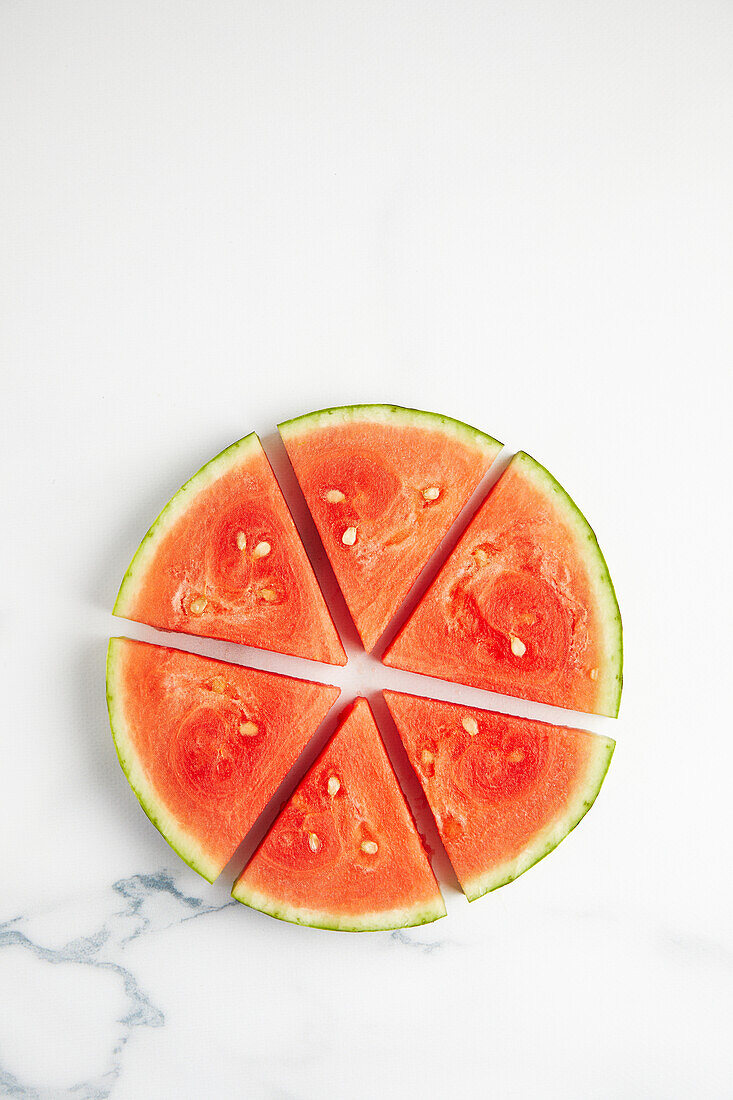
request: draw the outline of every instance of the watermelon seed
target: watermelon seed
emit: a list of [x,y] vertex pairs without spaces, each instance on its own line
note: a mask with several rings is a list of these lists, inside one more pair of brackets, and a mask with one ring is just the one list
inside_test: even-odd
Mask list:
[[310,832],[308,835],[308,842],[310,850],[315,853],[320,849],[321,843],[316,833]]
[[433,486],[425,489],[422,493],[423,498],[427,501],[433,501],[439,498],[440,492],[440,487]]
[[598,669],[596,668],[592,668],[594,669],[591,669],[589,674],[591,679],[595,681],[598,677]]
[[478,725],[476,719],[469,717],[462,718],[462,725],[465,731],[471,736],[476,736],[478,733]]
[[271,552],[271,545],[266,541],[262,541],[257,544],[252,552],[252,558],[255,560],[265,557]]
[[333,798],[337,794],[340,789],[341,785],[339,779],[335,776],[329,776],[327,787],[329,795]]
[[473,555],[477,563],[481,566],[487,565],[489,561],[489,557],[487,553],[484,549],[479,547],[474,551]]
[[277,594],[274,589],[269,588],[265,588],[260,590],[259,594],[264,601],[269,602],[275,602],[277,599]]
[[236,537],[236,542],[238,547],[241,552],[246,548],[247,542],[246,534],[242,531],[239,531]]
[[202,596],[198,596],[190,603],[190,611],[195,615],[202,615],[207,606],[207,600]]
[[367,854],[371,855],[375,855],[378,851],[378,844],[374,841],[370,841],[368,840],[361,843],[361,850]]
[[255,736],[258,732],[258,727],[253,721],[245,721],[239,724],[239,731],[242,736]]
[[349,527],[343,532],[341,541],[344,545],[351,546],[355,544],[357,536],[357,532],[355,527]]
[[435,758],[433,753],[427,749],[423,749],[421,755],[421,760],[424,765],[429,765],[433,763]]
[[226,686],[226,682],[224,678],[220,676],[215,676],[212,681],[212,690],[217,693],[224,693]]
[[510,638],[510,644],[512,653],[516,656],[521,657],[526,653],[526,645],[518,637],[511,635]]
[[345,494],[341,491],[337,489],[331,489],[326,492],[325,497],[326,501],[333,504],[343,502],[345,499]]

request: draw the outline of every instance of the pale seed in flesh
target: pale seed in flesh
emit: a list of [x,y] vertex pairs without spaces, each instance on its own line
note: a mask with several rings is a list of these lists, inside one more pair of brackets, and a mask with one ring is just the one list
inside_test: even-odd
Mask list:
[[372,841],[363,841],[361,845],[361,850],[367,854],[372,855],[376,854],[378,850],[378,846],[376,842]]
[[510,644],[512,653],[516,656],[521,657],[526,653],[526,646],[517,636],[511,636],[511,640]]
[[329,776],[327,787],[329,795],[333,798],[339,792],[341,785],[339,779],[335,776]]
[[237,546],[240,551],[242,551],[246,548],[247,540],[245,532],[239,531],[236,538]]
[[269,588],[265,588],[260,590],[259,594],[264,601],[268,602],[275,602],[277,599],[277,594],[274,589]]
[[432,486],[422,491],[423,498],[427,501],[431,501],[435,500],[439,497],[440,493],[440,487]]
[[326,492],[325,497],[326,501],[333,504],[343,502],[345,499],[345,494],[341,491],[337,489],[331,489]]
[[224,693],[226,686],[226,682],[224,677],[219,676],[215,676],[212,681],[212,690],[217,693]]
[[267,556],[271,551],[271,545],[266,541],[260,541],[255,547],[252,552],[252,559],[257,560]]
[[597,680],[598,676],[598,668],[594,668],[590,670],[590,678],[593,680]]
[[255,736],[258,732],[258,726],[253,722],[248,720],[241,723],[240,722],[239,729],[240,734],[244,736]]
[[207,600],[202,596],[198,596],[191,602],[190,607],[191,612],[195,615],[201,615],[207,607]]
[[352,546],[355,544],[357,536],[357,532],[355,527],[349,527],[343,532],[341,542],[347,546]]
[[478,725],[476,720],[471,717],[466,717],[462,719],[462,725],[464,729],[469,735],[474,736],[478,735]]
[[319,850],[321,845],[319,837],[314,832],[310,832],[308,836],[308,842],[310,850],[315,853]]

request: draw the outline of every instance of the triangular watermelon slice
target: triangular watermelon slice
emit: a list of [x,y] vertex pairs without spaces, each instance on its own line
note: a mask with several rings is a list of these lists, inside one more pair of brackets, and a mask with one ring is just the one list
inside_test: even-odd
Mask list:
[[384,405],[357,405],[311,413],[279,425],[281,436],[350,612],[366,649],[372,649],[425,565],[502,447],[496,440],[463,423],[436,414]]
[[232,896],[259,911],[295,923],[345,931],[381,930],[429,923],[445,915],[444,904],[419,836],[365,699],[358,699],[318,760],[306,775],[235,884]]
[[109,643],[107,671],[107,697],[112,730],[120,763],[146,814],[181,857],[208,881],[216,879],[340,694],[338,688],[242,667],[169,648],[115,637]]
[[338,665],[346,664],[346,656],[296,528],[257,435],[252,432],[210,461],[172,497],[144,538],[124,578],[113,613],[160,629],[216,638]]
[[515,456],[467,528],[452,554],[383,658],[384,664],[481,688],[577,710],[617,716],[622,682],[622,637],[620,613],[606,563],[591,528],[572,500],[546,469],[522,451]]
[[554,849],[582,819],[595,800],[609,765],[616,742],[592,733],[385,690],[384,695],[410,759],[422,785],[449,857],[469,901],[512,881]]

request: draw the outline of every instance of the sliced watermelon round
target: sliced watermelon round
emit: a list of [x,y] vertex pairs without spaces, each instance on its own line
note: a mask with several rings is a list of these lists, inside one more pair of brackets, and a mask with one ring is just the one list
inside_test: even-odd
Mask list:
[[372,649],[428,560],[502,447],[496,440],[463,423],[436,414],[386,405],[357,405],[314,412],[279,425],[281,436],[350,612],[366,649]]
[[366,699],[358,699],[316,763],[307,773],[234,886],[232,895],[249,906],[286,921],[342,931],[382,930],[429,923],[445,915],[445,907],[421,841],[383,745]]
[[290,513],[256,434],[252,433],[216,456],[182,487],[161,512],[142,542],[124,578],[113,611],[117,615],[162,629],[216,638],[338,665],[346,664],[346,656]]
[[622,634],[620,613],[608,569],[591,527],[569,496],[547,470],[523,451],[516,455],[471,522],[443,568],[383,658],[387,665],[562,707],[613,716],[618,714],[622,683]]
[[340,693],[338,688],[242,667],[169,648],[115,637],[108,644],[107,693],[110,721],[120,763],[146,814],[181,857],[207,880],[213,882],[258,817]]
[[469,901],[512,881],[554,849],[580,821],[595,801],[609,765],[616,742],[592,733],[390,691],[383,692],[412,765],[422,785],[450,859]]

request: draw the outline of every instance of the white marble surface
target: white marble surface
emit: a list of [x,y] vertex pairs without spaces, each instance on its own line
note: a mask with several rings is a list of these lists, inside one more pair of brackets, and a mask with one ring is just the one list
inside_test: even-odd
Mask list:
[[[730,680],[733,661],[730,498],[733,13],[728,3],[468,3],[275,3],[29,0],[0,7],[0,142],[5,166],[0,201],[3,393],[0,678],[3,690],[0,879],[0,1094],[34,1100],[147,1100],[468,1097],[679,1100],[733,1096],[730,1043],[733,1003]],[[421,930],[353,936],[290,927],[230,902],[227,882],[209,887],[182,864],[142,814],[117,764],[107,724],[103,680],[106,637],[126,628],[109,614],[120,576],[155,511],[200,463],[252,428],[260,431],[290,494],[293,488],[272,428],[279,418],[351,400],[386,400],[440,410],[471,421],[545,461],[587,513],[608,556],[625,619],[626,687],[619,722],[587,721],[619,742],[597,806],[558,850],[514,884],[468,906],[437,855],[449,916]],[[400,677],[357,654],[347,670],[307,669],[355,693]],[[288,661],[202,641],[199,650],[284,669]],[[307,535],[310,523],[293,495],[297,518]]]

